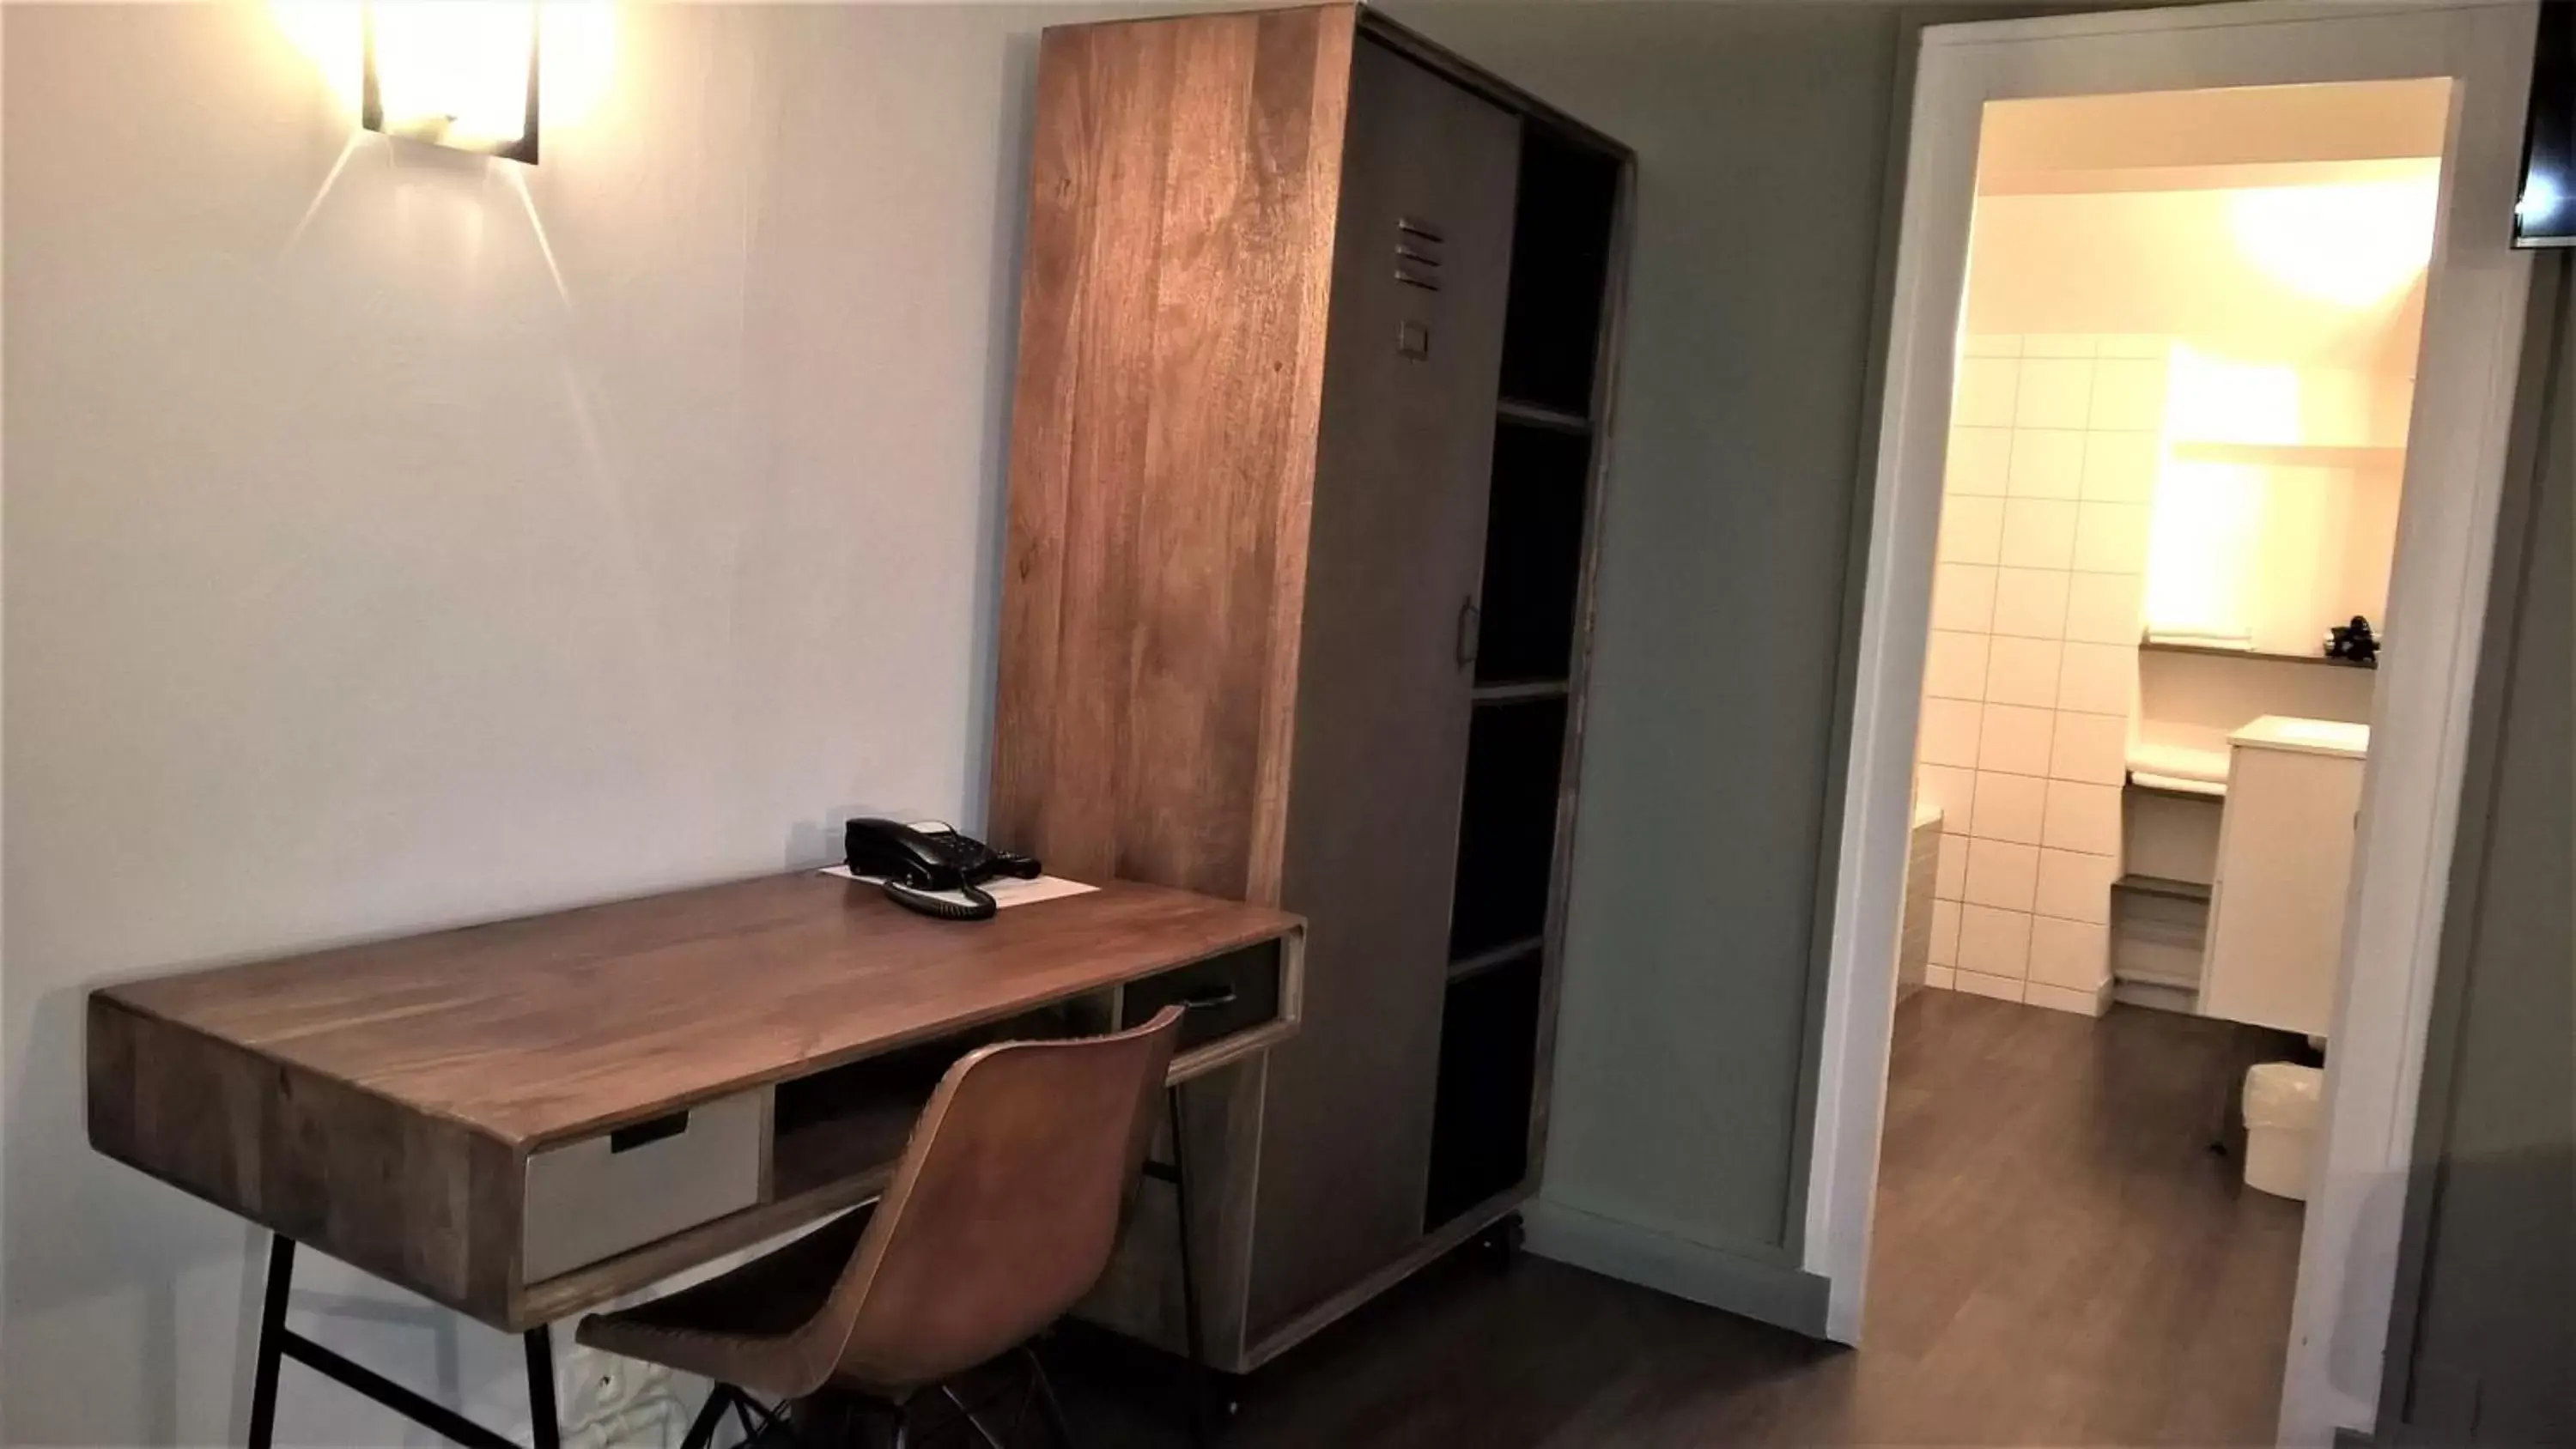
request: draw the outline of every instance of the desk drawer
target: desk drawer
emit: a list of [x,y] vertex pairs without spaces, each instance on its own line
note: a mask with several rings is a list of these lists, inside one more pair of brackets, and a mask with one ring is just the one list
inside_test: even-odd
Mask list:
[[765,1089],[708,1103],[592,1138],[551,1147],[528,1158],[524,1185],[521,1282],[535,1283],[758,1204],[767,1094]]
[[1180,1028],[1179,1049],[1186,1051],[1217,1039],[1277,1020],[1281,1004],[1281,943],[1274,939],[1129,984],[1124,990],[1120,1024],[1122,1029],[1143,1025],[1165,1006],[1176,1003],[1192,1005]]

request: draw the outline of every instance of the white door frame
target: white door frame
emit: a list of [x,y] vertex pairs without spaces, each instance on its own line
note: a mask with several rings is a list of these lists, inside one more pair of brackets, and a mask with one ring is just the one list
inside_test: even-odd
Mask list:
[[2338,1425],[2368,1430],[2373,1421],[2442,910],[2444,906],[2528,284],[2528,257],[2508,249],[2537,10],[2530,2],[2329,4],[2261,2],[1926,28],[1915,92],[1855,688],[1803,1240],[1805,1269],[1829,1280],[1827,1336],[1857,1343],[1880,1145],[1914,754],[1982,107],[1988,99],[2447,76],[2456,81],[2390,595],[2394,645],[2381,672],[2320,1137],[2323,1162],[2307,1215],[2280,1425],[2284,1443],[2326,1445]]

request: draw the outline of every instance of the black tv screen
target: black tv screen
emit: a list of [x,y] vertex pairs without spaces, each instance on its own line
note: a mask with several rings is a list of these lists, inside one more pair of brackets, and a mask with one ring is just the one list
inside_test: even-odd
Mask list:
[[2522,185],[2515,220],[2516,245],[2525,247],[2576,246],[2576,0],[2549,0],[2541,9]]

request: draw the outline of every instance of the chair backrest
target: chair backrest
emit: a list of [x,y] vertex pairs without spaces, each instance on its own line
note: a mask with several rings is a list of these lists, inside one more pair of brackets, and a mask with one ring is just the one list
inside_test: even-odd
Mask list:
[[1139,1178],[1183,1012],[1172,1006],[1141,1027],[1099,1038],[1002,1043],[970,1053],[948,1069],[916,1125],[896,1173],[823,1311],[800,1337],[814,1354],[831,1353],[829,1373],[881,1391],[900,1392],[948,1378],[1019,1345],[1066,1312],[1095,1284],[1109,1263],[1129,1191]]

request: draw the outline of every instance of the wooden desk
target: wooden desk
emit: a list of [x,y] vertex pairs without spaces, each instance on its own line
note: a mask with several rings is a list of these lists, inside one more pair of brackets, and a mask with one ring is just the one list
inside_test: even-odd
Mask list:
[[1135,1022],[1185,994],[1231,996],[1193,1014],[1171,1073],[1176,1083],[1263,1049],[1296,1029],[1302,982],[1302,922],[1277,911],[1136,884],[1012,908],[986,924],[939,922],[901,911],[870,885],[804,872],[105,988],[88,1000],[88,1122],[93,1147],[183,1190],[507,1332],[530,1330],[876,1195],[941,1069],[984,1039],[1088,1033]]

